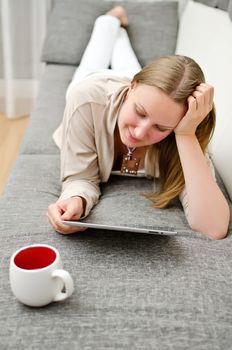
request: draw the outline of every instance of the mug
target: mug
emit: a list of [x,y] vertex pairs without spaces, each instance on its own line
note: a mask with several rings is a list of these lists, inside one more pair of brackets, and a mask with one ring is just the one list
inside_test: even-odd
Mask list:
[[22,248],[16,251],[12,256],[10,262],[10,283],[12,291],[16,298],[21,302],[29,306],[38,307],[44,306],[52,302],[64,300],[72,294],[74,289],[72,277],[67,271],[63,270],[63,267],[60,255],[57,249],[49,245],[43,244],[34,244]]

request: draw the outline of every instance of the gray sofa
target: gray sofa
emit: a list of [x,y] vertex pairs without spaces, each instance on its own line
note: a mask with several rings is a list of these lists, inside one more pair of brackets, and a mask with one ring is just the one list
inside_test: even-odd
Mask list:
[[[48,205],[56,200],[60,194],[59,171],[59,153],[52,140],[52,133],[61,121],[65,102],[65,92],[81,56],[91,28],[81,28],[80,21],[85,25],[92,23],[97,14],[109,8],[111,4],[97,1],[55,1],[41,58],[47,62],[41,81],[38,97],[18,158],[14,165],[4,192],[0,199],[0,241],[1,263],[0,305],[0,349],[123,349],[158,349],[227,350],[232,349],[232,249],[231,221],[227,238],[220,241],[214,241],[199,233],[192,232],[187,225],[182,210],[177,202],[169,210],[153,211],[158,223],[167,222],[177,228],[178,234],[172,237],[109,231],[93,230],[66,236],[56,233],[47,222],[46,213]],[[30,308],[19,303],[11,293],[8,276],[10,257],[20,247],[35,243],[44,243],[53,245],[60,251],[65,267],[73,276],[75,288],[74,294],[64,302],[51,304],[43,308]],[[131,23],[130,33],[134,47],[142,64],[146,63],[155,55],[175,53],[178,22],[176,2],[138,4],[131,1],[128,5]],[[96,213],[99,220],[107,207],[107,218],[117,221],[120,214],[115,212],[115,204],[124,203],[129,209],[133,209],[133,200],[139,197],[138,191],[148,188],[147,182],[140,180],[125,181],[121,186],[113,177],[110,186],[103,186],[103,196]],[[145,210],[149,212],[149,219],[139,213],[135,213],[135,222],[152,225],[149,201],[139,198]],[[148,28],[153,34],[148,39]],[[144,26],[140,18],[146,18]],[[138,33],[136,23],[141,26]],[[129,189],[125,196],[125,190],[129,184]]]

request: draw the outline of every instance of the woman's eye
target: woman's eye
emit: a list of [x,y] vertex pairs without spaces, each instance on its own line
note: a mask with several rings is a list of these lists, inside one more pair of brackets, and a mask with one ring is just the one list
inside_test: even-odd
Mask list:
[[168,129],[163,129],[163,128],[156,124],[155,125],[154,123],[153,128],[161,132],[166,132],[167,130]]
[[138,110],[137,109],[135,110],[137,115],[143,118],[147,116],[146,115]]

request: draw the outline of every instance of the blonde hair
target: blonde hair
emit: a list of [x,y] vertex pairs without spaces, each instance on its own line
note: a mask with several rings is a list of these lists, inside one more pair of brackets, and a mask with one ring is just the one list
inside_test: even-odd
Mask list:
[[[175,55],[171,56],[164,56],[145,66],[140,72],[135,75],[133,79],[136,83],[149,85],[158,88],[171,97],[173,101],[187,106],[187,99],[194,91],[199,84],[205,82],[204,74],[198,64],[192,59],[186,56]],[[143,195],[150,199],[153,203],[154,208],[163,208],[169,205],[172,199],[179,195],[183,189],[185,184],[184,177],[177,147],[174,132],[160,142],[149,147],[148,154],[149,163],[154,164],[154,175],[155,173],[155,166],[158,164],[160,176],[159,187],[157,191]],[[215,126],[216,115],[214,105],[213,108],[207,116],[197,127],[196,134],[203,153],[205,153],[209,142],[212,136]]]

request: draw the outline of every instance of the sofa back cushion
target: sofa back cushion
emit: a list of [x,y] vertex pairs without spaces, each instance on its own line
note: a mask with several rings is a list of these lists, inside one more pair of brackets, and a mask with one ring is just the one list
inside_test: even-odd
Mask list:
[[230,0],[228,8],[229,15],[231,20],[232,20],[232,0]]
[[217,122],[215,132],[210,147],[214,163],[221,177],[232,200],[232,136],[232,119],[231,96],[232,68],[232,22],[227,12],[219,9],[210,7],[190,0],[186,6],[181,18],[177,42],[176,53],[189,56],[196,60],[200,65],[205,73],[206,81],[215,87],[215,103],[217,115]]
[[227,11],[229,5],[229,1],[231,0],[195,0],[193,1],[198,2],[206,5],[212,7]]
[[175,52],[178,24],[178,1],[172,1],[141,2],[133,1],[127,2],[122,1],[118,2],[98,0],[55,0],[48,24],[48,28],[42,51],[42,60],[51,63],[67,64],[78,65],[90,37],[95,19],[116,5],[122,5],[127,9],[129,21],[128,32],[135,52],[142,66],[160,56],[167,54],[172,54]]

